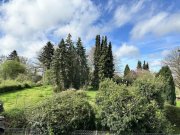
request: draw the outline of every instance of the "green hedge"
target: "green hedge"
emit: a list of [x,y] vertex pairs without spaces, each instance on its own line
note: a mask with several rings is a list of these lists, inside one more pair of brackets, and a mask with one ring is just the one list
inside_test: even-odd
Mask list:
[[180,129],[180,107],[178,107],[170,105],[166,105],[165,108],[165,113],[168,120],[174,125],[176,125],[176,127]]
[[13,85],[7,86],[9,85],[5,86],[0,86],[0,94],[8,92],[14,92],[12,91],[22,90],[26,88],[31,88],[32,86],[26,83],[24,84],[19,84]]

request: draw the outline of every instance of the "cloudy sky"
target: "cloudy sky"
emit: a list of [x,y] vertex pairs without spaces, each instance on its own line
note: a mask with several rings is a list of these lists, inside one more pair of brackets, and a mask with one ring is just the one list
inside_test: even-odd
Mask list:
[[0,0],[0,55],[4,54],[6,55],[15,49],[19,52],[19,54],[30,58],[34,58],[39,50],[50,40],[57,45],[61,38],[65,38],[69,32],[75,41],[78,36],[82,38],[84,45],[88,51],[94,44],[96,34],[107,35],[113,46],[113,51],[117,58],[121,60],[122,70],[125,64],[129,64],[132,69],[136,67],[137,60],[145,60],[149,62],[151,70],[155,71],[159,69],[161,60],[168,54],[170,50],[180,45],[180,0],[106,0]]

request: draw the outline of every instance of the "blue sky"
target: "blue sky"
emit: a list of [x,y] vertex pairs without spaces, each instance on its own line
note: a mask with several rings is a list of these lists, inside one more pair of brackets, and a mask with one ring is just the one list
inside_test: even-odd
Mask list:
[[122,71],[126,64],[130,65],[131,69],[135,69],[137,60],[147,60],[150,64],[150,68],[152,71],[156,71],[160,68],[162,59],[169,54],[170,50],[176,47],[180,46],[180,0],[102,0],[29,0],[1,0],[0,9],[0,41],[1,45],[0,50],[0,55],[4,54],[6,55],[15,49],[20,53],[18,54],[31,58],[36,57],[38,52],[46,42],[50,40],[57,45],[61,38],[65,38],[69,32],[75,41],[78,36],[82,38],[84,45],[88,51],[94,44],[94,39],[97,34],[103,35],[107,35],[109,40],[113,45],[113,50],[116,60],[121,62],[120,63]]

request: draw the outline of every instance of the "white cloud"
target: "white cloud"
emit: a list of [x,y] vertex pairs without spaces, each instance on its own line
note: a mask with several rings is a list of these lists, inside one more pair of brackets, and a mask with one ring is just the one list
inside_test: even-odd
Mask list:
[[114,24],[118,27],[121,27],[122,26],[128,22],[132,21],[136,14],[137,13],[141,10],[143,6],[144,0],[142,0],[136,3],[131,4],[133,5],[121,5],[118,7],[117,8],[115,11],[113,21],[116,23]]
[[[0,18],[0,29],[4,35],[0,37],[1,44],[0,53],[5,53],[6,54],[10,52],[14,49],[19,50],[26,56],[32,57],[36,54],[34,52],[38,51],[44,44],[48,39],[48,34],[53,34],[53,37],[58,37],[58,38],[66,36],[70,32],[74,38],[79,36],[87,40],[93,37],[102,30],[98,27],[94,27],[94,23],[99,17],[99,12],[96,6],[89,0],[83,1],[85,0],[50,0],[13,0],[0,6],[0,11],[1,15]],[[93,35],[89,35],[91,28],[95,29]]]
[[180,13],[173,14],[169,14],[165,12],[161,12],[156,15],[152,17],[145,20],[141,21],[135,25],[131,32],[132,38],[141,38],[145,36],[147,34],[154,34],[160,36],[168,34],[173,32],[180,32]]
[[115,53],[116,57],[121,58],[126,57],[130,58],[128,57],[133,57],[131,58],[138,56],[139,54],[139,49],[136,47],[132,45],[128,45],[124,43],[125,44],[121,44],[123,45],[121,46],[117,49],[116,49]]
[[162,56],[165,57],[171,53],[171,50],[163,50],[161,53]]

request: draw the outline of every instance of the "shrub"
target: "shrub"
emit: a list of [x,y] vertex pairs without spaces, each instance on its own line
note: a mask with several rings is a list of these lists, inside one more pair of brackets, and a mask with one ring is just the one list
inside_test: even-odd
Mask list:
[[17,82],[22,82],[20,83],[26,82],[32,80],[29,78],[30,77],[24,74],[19,74],[16,79]]
[[25,73],[26,69],[25,66],[20,63],[20,62],[12,60],[8,60],[4,62],[1,66],[2,66],[1,69],[2,67],[3,78],[5,79],[9,78],[10,79],[15,79],[19,74],[24,73]]
[[140,94],[138,87],[134,86],[133,87],[119,86],[117,84],[110,80],[106,80],[100,84],[100,88],[96,98],[97,105],[99,106],[100,110],[100,114],[101,122],[104,127],[108,127],[109,129],[117,134],[123,134],[144,133],[166,133],[170,132],[170,124],[166,119],[162,111],[157,107],[157,103],[155,101],[149,102],[149,98],[144,95]]
[[165,108],[165,113],[168,120],[174,125],[175,124],[179,129],[180,127],[180,107],[176,107],[171,105],[166,105]]
[[134,82],[133,86],[136,87],[137,90],[136,93],[142,96],[146,97],[149,103],[155,101],[157,104],[159,108],[163,108],[164,106],[164,101],[163,92],[166,86],[165,83],[162,78],[156,78],[153,76],[145,75],[140,78],[139,78]]
[[3,112],[3,114],[5,118],[6,123],[6,127],[11,128],[25,128],[27,124],[27,121],[25,113],[23,109],[11,109],[11,110]]
[[11,92],[19,90],[22,90],[26,88],[31,88],[31,85],[30,85],[26,83],[22,84],[16,84],[10,85],[6,85],[2,86],[4,85],[0,86],[0,93],[3,94],[1,93]]
[[95,115],[92,108],[88,102],[86,96],[87,95],[83,92],[78,92],[71,90],[69,90],[55,95],[54,97],[47,100],[36,108],[34,108],[32,112],[29,116],[28,119],[32,129],[38,132],[40,132],[40,134],[50,134],[50,132],[54,134],[62,134],[66,135],[70,133],[74,130],[90,130],[94,128],[95,122],[94,124],[95,116]]
[[1,100],[0,103],[0,112],[1,114],[4,110],[3,106],[3,102]]
[[164,95],[165,99],[167,102],[168,103],[172,105],[176,105],[176,99],[175,86],[172,74],[170,68],[168,66],[164,66],[164,68],[163,66],[159,72],[158,72],[156,76],[160,76],[164,77],[164,79],[166,82],[166,89],[164,91]]

